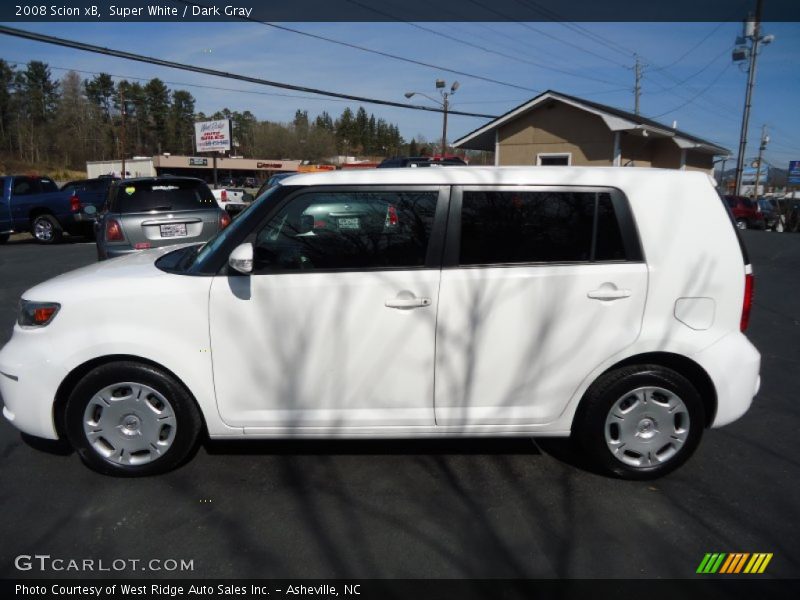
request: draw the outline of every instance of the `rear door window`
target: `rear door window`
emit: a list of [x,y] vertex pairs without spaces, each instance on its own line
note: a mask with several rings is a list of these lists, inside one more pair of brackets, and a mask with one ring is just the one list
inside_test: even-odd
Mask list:
[[209,188],[205,183],[191,180],[165,180],[149,181],[127,181],[117,184],[112,210],[119,213],[181,211],[216,207],[216,202]]
[[476,191],[465,190],[462,198],[459,264],[463,266],[538,263],[562,263],[604,261],[641,260],[641,251],[637,240],[625,239],[618,214],[620,207],[628,209],[622,198],[615,202],[610,191]]

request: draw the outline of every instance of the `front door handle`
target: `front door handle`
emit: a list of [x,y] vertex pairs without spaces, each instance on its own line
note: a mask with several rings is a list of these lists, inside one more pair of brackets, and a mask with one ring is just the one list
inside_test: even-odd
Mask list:
[[415,298],[394,298],[385,301],[385,306],[390,308],[401,309],[409,309],[429,306],[431,303],[431,299],[423,297],[419,298],[413,297]]
[[620,299],[630,297],[631,295],[631,291],[627,289],[618,289],[610,287],[601,287],[601,288],[593,290],[587,293],[587,298],[605,301]]

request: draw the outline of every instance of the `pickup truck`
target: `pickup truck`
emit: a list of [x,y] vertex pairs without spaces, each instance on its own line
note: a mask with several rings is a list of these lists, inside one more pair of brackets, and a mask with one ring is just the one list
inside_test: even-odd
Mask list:
[[240,188],[223,188],[211,190],[220,208],[224,209],[231,215],[237,214],[246,208],[253,200],[253,196]]
[[74,235],[93,237],[94,216],[104,202],[109,186],[113,182],[113,178],[103,178],[70,182],[60,190],[54,181],[48,177],[20,175],[0,176],[0,243],[6,242],[10,234],[16,232],[30,232],[38,243],[49,244],[61,241],[64,232]]

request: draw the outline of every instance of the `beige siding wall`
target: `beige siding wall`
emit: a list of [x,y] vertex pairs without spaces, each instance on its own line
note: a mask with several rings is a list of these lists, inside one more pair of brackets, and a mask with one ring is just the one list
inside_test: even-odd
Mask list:
[[699,170],[711,173],[713,170],[713,156],[709,154],[689,150],[687,151],[686,166],[686,170]]
[[664,168],[679,169],[681,165],[681,149],[670,139],[665,139],[661,138],[652,142],[652,155],[651,166],[658,168]]
[[535,165],[537,153],[572,153],[572,165],[609,166],[613,161],[613,135],[600,117],[560,102],[553,102],[548,105],[528,113],[501,127],[499,131],[499,165]]
[[[571,154],[571,164],[577,166],[606,166],[613,165],[614,135],[600,117],[562,102],[552,101],[529,112],[500,127],[498,131],[499,151],[499,165],[537,165],[537,154]],[[636,166],[679,169],[681,162],[681,150],[671,139],[629,134],[620,131],[621,166],[632,163]],[[690,150],[686,154],[686,169],[709,171],[713,168],[713,156]]]

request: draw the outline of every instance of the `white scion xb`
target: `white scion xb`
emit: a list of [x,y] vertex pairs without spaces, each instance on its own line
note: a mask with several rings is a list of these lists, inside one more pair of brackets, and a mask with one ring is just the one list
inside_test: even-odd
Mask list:
[[67,438],[90,468],[116,475],[152,474],[175,467],[190,456],[202,435],[217,438],[500,436],[572,436],[599,465],[622,478],[658,477],[682,464],[697,446],[704,428],[724,425],[744,415],[759,387],[760,355],[743,334],[751,306],[752,271],[725,206],[704,173],[636,168],[513,167],[509,168],[396,169],[299,175],[265,193],[226,229],[206,244],[156,249],[78,269],[25,291],[13,336],[0,353],[0,386],[6,418],[22,431],[45,438]]

